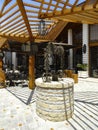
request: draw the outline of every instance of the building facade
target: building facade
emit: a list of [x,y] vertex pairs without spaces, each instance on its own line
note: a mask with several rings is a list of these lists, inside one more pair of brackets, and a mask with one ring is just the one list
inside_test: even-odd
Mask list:
[[87,65],[87,68],[86,77],[98,77],[98,24],[93,24],[95,25],[89,24],[91,25],[85,24],[69,23],[68,24],[64,29],[57,39],[58,42],[60,42],[62,41],[66,43],[71,44],[77,46],[73,49],[70,49],[69,51],[69,55],[66,55],[67,58],[68,56],[68,61],[66,61],[67,66],[65,67],[68,68],[72,69],[77,67],[77,64]]

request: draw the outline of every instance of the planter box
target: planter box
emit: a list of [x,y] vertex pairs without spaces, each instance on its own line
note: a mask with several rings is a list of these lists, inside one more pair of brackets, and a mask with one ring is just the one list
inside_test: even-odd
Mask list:
[[98,69],[94,69],[96,70],[93,70],[93,77],[98,78]]
[[89,77],[88,76],[88,71],[78,71],[78,77],[85,78]]

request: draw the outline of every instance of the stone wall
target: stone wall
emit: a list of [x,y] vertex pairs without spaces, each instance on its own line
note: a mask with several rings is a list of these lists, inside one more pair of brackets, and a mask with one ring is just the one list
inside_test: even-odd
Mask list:
[[[66,81],[63,82],[59,82],[60,86],[61,87],[55,87],[54,89],[53,84],[57,84],[57,81],[56,83],[54,82],[50,83],[51,87],[49,87],[49,83],[43,83],[44,84],[48,84],[47,87],[42,87],[38,85],[36,88],[36,111],[37,115],[46,120],[55,121],[63,121],[72,117],[74,110],[74,97],[73,92],[74,94],[73,89],[73,81],[71,85],[71,82],[68,83],[68,79],[66,83]],[[65,84],[63,83],[65,82]],[[40,84],[42,85],[42,83]]]

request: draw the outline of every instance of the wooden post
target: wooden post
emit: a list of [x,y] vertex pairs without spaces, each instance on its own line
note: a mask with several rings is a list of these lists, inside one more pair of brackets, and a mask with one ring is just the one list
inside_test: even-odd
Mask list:
[[0,67],[2,70],[3,63],[1,58],[0,61]]
[[30,89],[34,89],[35,87],[35,75],[34,71],[35,67],[35,56],[31,55],[33,56],[29,56],[29,87]]
[[78,74],[72,74],[72,78],[74,79],[74,83],[78,83]]
[[0,61],[0,88],[2,88],[6,87],[5,84],[5,73],[2,69],[3,63],[1,58]]

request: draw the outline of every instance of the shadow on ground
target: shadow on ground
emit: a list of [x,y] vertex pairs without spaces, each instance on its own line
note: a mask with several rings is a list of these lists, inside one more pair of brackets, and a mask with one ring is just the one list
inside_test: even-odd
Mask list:
[[8,91],[21,101],[27,105],[31,104],[31,103],[35,102],[35,97],[34,90],[31,90],[27,87],[21,88],[23,87],[8,87],[6,88],[7,90]]

